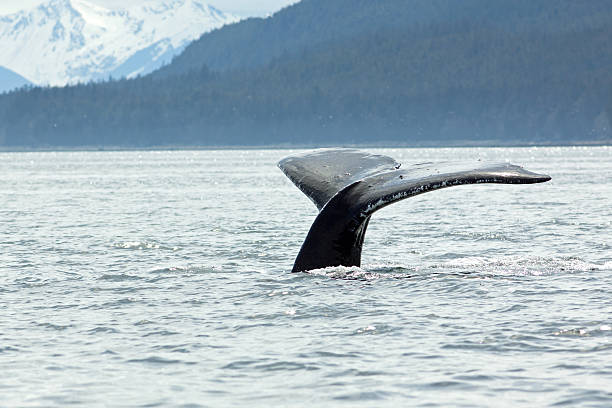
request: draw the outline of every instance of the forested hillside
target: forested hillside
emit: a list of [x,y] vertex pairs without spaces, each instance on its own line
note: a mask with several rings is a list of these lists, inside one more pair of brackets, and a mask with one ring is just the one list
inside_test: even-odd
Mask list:
[[[0,146],[64,146],[275,145],[283,144],[392,143],[419,145],[558,143],[602,143],[612,141],[610,121],[612,117],[612,44],[612,0],[571,1],[475,0],[413,0],[343,1],[305,0],[267,20],[249,20],[204,36],[161,73],[137,79],[48,89],[34,88],[0,97]],[[211,60],[199,51],[212,47],[211,38],[224,38],[227,42]],[[251,30],[264,30],[272,41],[269,54]],[[266,55],[256,61],[257,49]],[[303,32],[302,44],[296,30]],[[226,58],[217,54],[226,49]]]
[[608,0],[460,0],[326,0],[304,0],[299,3],[283,10],[270,19],[251,19],[206,35],[189,46],[173,63],[158,72],[158,76],[185,73],[205,65],[214,70],[221,70],[261,66],[279,57],[298,53],[308,47],[370,33],[398,28],[409,29],[422,29],[428,26],[468,21],[473,24],[494,26],[507,33],[518,33],[535,30],[550,33],[569,32],[604,26],[610,22],[612,17],[612,2]]

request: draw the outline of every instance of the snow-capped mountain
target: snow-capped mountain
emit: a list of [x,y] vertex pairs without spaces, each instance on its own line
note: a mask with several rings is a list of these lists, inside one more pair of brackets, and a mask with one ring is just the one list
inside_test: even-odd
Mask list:
[[0,17],[0,65],[12,70],[35,84],[57,86],[109,77],[129,77],[149,73],[169,61],[189,43],[204,33],[232,22],[239,21],[237,17],[222,12],[198,0],[153,0],[134,6],[111,10],[84,0],[51,0],[32,9]]

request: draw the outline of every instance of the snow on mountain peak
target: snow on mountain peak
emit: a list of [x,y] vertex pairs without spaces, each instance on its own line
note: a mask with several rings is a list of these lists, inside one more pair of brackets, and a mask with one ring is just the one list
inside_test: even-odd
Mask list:
[[150,72],[167,62],[190,42],[207,32],[238,20],[235,16],[226,14],[199,0],[150,0],[143,4],[116,9],[110,9],[82,0],[50,0],[31,9],[0,17],[0,66],[4,66],[37,84],[58,86],[109,77],[129,77]]

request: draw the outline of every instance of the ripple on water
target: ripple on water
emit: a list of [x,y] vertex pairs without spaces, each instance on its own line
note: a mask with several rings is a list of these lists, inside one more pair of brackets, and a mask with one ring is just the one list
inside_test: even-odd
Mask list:
[[257,360],[241,360],[230,363],[222,367],[222,369],[229,370],[238,370],[240,371],[247,370],[265,373],[267,372],[288,371],[315,371],[320,369],[319,365],[289,361],[274,361],[271,359],[261,359]]
[[74,326],[70,325],[71,324],[65,325],[49,323],[38,323],[37,326],[40,327],[53,330],[60,331],[64,331]]
[[130,363],[136,363],[148,365],[157,365],[161,366],[170,365],[196,365],[196,362],[185,361],[177,359],[169,359],[157,356],[149,356],[151,357],[142,358],[130,359],[125,362]]
[[91,329],[87,331],[87,334],[91,335],[106,334],[112,334],[119,333],[119,330],[116,329],[112,327],[108,327],[100,326]]
[[154,337],[163,336],[161,337],[170,336],[174,336],[182,334],[179,332],[164,330],[157,330],[159,331],[155,331],[147,333],[142,336],[143,338],[150,337]]
[[104,281],[117,282],[135,281],[144,279],[142,278],[143,277],[126,274],[106,274],[99,277],[98,280]]
[[176,353],[187,354],[191,352],[189,349],[190,344],[175,344],[177,345],[171,344],[173,345],[167,344],[169,345],[157,345],[153,347],[154,350],[158,350],[170,353]]
[[356,403],[359,402],[378,401],[382,401],[387,399],[391,399],[395,396],[401,395],[400,394],[387,391],[360,391],[362,392],[349,393],[345,393],[333,397],[334,400],[346,402],[352,402]]

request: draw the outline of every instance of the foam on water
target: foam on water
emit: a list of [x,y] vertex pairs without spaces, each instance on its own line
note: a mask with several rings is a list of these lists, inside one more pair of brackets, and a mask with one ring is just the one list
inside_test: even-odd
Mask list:
[[606,262],[602,264],[587,262],[575,257],[553,258],[526,256],[508,256],[498,258],[472,257],[460,258],[441,263],[424,262],[416,265],[401,265],[391,264],[367,265],[362,268],[356,267],[331,267],[309,271],[308,274],[316,276],[323,276],[333,279],[358,280],[370,281],[381,279],[425,279],[429,276],[437,277],[441,274],[448,274],[452,275],[463,274],[468,275],[472,278],[483,276],[489,277],[534,276],[550,275],[591,271],[602,271],[612,269],[612,262]]

